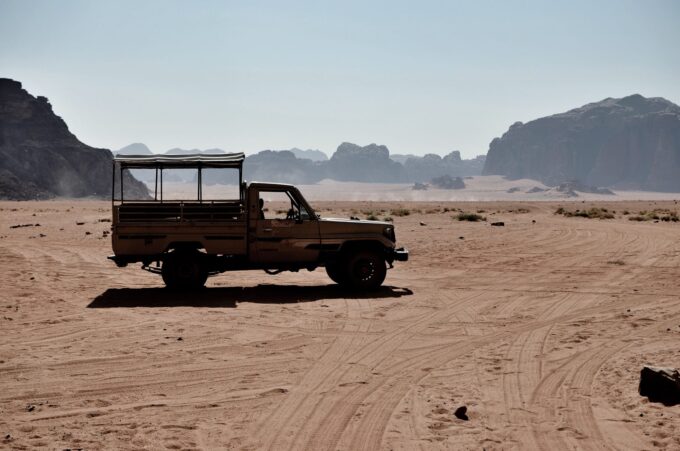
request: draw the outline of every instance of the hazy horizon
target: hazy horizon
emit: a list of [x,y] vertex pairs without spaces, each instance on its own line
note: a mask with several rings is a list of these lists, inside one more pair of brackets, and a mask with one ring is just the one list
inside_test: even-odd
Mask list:
[[157,153],[172,148],[213,148],[251,153],[266,149],[318,149],[330,156],[341,142],[385,144],[393,154],[445,154],[459,149],[464,159],[487,153],[490,140],[503,134],[514,121],[524,122],[609,97],[622,97],[636,93],[680,103],[680,54],[675,47],[680,40],[680,3],[671,1],[533,2],[425,2],[415,7],[409,2],[344,2],[340,4],[252,2],[92,2],[71,0],[61,2],[0,0],[0,76],[16,79],[33,95],[45,95],[81,142],[114,150],[139,141]]

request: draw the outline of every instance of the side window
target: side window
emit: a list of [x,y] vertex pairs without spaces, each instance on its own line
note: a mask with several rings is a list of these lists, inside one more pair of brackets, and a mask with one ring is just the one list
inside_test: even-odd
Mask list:
[[310,219],[310,215],[296,197],[294,192],[287,191],[260,191],[259,196],[261,206],[260,211],[260,218],[267,219],[284,219],[305,220]]
[[260,217],[266,219],[290,219],[290,211],[293,207],[291,199],[287,193],[282,191],[260,191],[259,196],[261,205],[260,213]]

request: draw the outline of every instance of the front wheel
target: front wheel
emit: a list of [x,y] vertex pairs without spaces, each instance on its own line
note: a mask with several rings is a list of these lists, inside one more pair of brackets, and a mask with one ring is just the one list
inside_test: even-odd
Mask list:
[[202,254],[198,252],[181,252],[175,251],[168,254],[163,263],[161,272],[163,280],[168,288],[175,289],[197,289],[204,286],[208,276],[208,273],[202,260]]
[[347,282],[352,288],[368,290],[376,289],[381,286],[385,279],[387,270],[385,259],[380,253],[373,251],[359,251],[347,260],[346,273]]

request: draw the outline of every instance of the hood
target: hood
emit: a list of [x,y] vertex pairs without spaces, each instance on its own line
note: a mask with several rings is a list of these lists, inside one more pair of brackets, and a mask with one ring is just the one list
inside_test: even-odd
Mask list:
[[320,218],[319,221],[327,223],[334,223],[343,224],[347,223],[358,224],[374,225],[385,226],[393,226],[393,224],[389,222],[382,221],[368,220],[357,219],[339,218]]
[[376,239],[377,236],[386,245],[391,245],[395,242],[394,225],[388,222],[380,221],[365,220],[341,218],[321,218],[319,221],[321,236],[325,238],[354,238],[359,237],[367,239]]

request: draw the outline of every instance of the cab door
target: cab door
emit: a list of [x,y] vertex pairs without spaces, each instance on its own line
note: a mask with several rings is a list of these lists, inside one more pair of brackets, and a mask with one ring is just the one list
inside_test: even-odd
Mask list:
[[[258,263],[311,263],[318,260],[320,251],[320,236],[318,220],[307,213],[303,203],[298,199],[297,192],[283,187],[257,190],[251,203],[258,206],[255,216],[256,220],[251,222],[251,230],[250,251],[251,261]],[[264,204],[261,211],[258,204],[258,199],[262,199]],[[254,216],[251,210],[251,218]],[[252,222],[256,223],[252,228]]]

